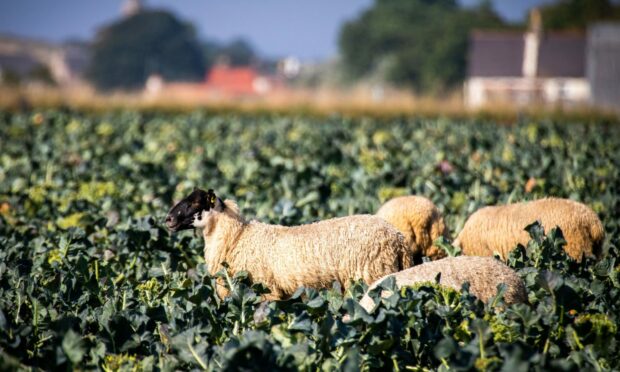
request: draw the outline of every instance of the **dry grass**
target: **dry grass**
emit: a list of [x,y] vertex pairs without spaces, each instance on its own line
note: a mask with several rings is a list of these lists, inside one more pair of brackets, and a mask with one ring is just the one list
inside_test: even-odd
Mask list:
[[223,96],[208,91],[201,86],[193,84],[172,84],[158,94],[118,92],[108,94],[100,93],[86,86],[61,89],[37,86],[17,88],[0,87],[0,109],[17,110],[30,107],[43,108],[67,107],[78,110],[98,111],[124,109],[170,112],[180,112],[202,109],[218,112],[259,113],[267,112],[280,113],[301,113],[321,116],[337,114],[348,116],[396,117],[403,116],[466,118],[490,119],[501,123],[511,123],[523,117],[538,118],[549,118],[562,121],[597,121],[618,122],[620,117],[616,114],[585,107],[567,108],[553,108],[537,107],[525,109],[504,105],[497,105],[478,110],[471,110],[464,107],[460,91],[441,98],[417,96],[406,91],[386,89],[380,100],[373,96],[372,92],[368,87],[360,86],[345,90],[329,88],[309,89],[281,89],[264,96]]

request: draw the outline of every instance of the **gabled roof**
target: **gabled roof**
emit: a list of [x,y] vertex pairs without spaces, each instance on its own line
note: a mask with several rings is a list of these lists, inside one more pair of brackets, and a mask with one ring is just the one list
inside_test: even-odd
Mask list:
[[[471,34],[468,61],[468,77],[523,77],[523,63],[525,44],[525,33],[519,32],[475,31]],[[540,40],[537,64],[537,77],[585,77],[586,40],[585,35],[579,32],[556,32],[543,34]]]
[[555,33],[544,35],[541,39],[538,62],[537,75],[541,77],[585,77],[586,39],[585,34],[576,32],[565,32],[563,33]]
[[522,70],[524,50],[524,35],[519,32],[490,32],[474,31],[470,38],[470,43],[468,59],[468,76],[473,77],[515,77],[522,76]]

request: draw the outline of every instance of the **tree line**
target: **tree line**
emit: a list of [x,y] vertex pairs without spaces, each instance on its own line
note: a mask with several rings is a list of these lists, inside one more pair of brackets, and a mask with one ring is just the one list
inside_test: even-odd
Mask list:
[[[345,70],[351,78],[356,79],[378,74],[392,84],[408,87],[423,93],[440,93],[459,85],[465,78],[467,61],[466,57],[470,32],[474,29],[524,29],[525,24],[510,24],[503,20],[493,8],[491,1],[482,1],[476,6],[468,8],[462,6],[455,0],[376,0],[372,6],[357,18],[345,24],[340,33],[339,44]],[[609,0],[563,0],[540,7],[545,30],[584,29],[594,21],[608,19],[620,19],[620,5]]]
[[[440,94],[458,86],[465,77],[467,63],[466,58],[469,34],[474,29],[499,29],[524,28],[524,24],[508,24],[495,10],[490,0],[483,0],[474,7],[463,7],[457,0],[375,0],[371,6],[356,18],[345,23],[339,32],[340,65],[347,78],[353,81],[374,77],[395,85],[410,88],[420,93]],[[148,10],[105,26],[98,34],[93,46],[93,57],[87,76],[100,90],[141,88],[149,75],[156,73],[168,80],[198,81],[203,79],[207,70],[219,59],[234,65],[247,65],[258,58],[250,44],[242,40],[223,45],[212,41],[201,42],[191,24],[182,21],[167,11]],[[544,26],[548,31],[575,28],[583,29],[596,20],[620,19],[620,5],[612,0],[560,0],[540,7]]]
[[149,75],[157,74],[167,81],[201,81],[211,66],[219,60],[223,60],[232,65],[248,65],[257,58],[256,53],[250,44],[241,38],[228,43],[219,43],[210,40],[202,41],[197,36],[193,25],[182,21],[170,12],[158,10],[145,10],[104,27],[97,35],[92,48],[93,53],[90,66],[86,76],[99,90],[126,89],[141,89]]

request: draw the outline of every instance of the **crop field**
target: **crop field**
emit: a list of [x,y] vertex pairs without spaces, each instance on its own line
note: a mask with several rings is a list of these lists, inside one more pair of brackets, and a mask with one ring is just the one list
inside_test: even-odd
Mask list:
[[[17,369],[134,371],[209,370],[473,370],[619,370],[620,361],[620,125],[608,123],[533,121],[525,119],[510,125],[481,120],[419,119],[373,119],[273,114],[154,113],[125,111],[91,113],[51,109],[18,113],[0,111],[0,371]],[[162,223],[169,208],[196,187],[214,189],[219,196],[237,200],[245,217],[291,226],[349,214],[372,213],[393,196],[413,194],[429,197],[442,212],[454,237],[470,214],[482,206],[534,199],[551,195],[579,200],[595,210],[605,225],[604,259],[573,262],[562,252],[563,236],[551,226],[530,225],[531,243],[516,249],[506,261],[525,281],[529,303],[504,306],[501,295],[485,305],[470,294],[466,285],[459,293],[430,284],[404,289],[381,301],[381,308],[369,315],[357,303],[367,286],[360,281],[343,294],[338,285],[326,290],[299,289],[289,301],[262,302],[260,295],[267,289],[259,283],[250,283],[245,272],[232,277],[220,271],[233,295],[219,300],[204,263],[202,236],[190,230],[171,235]],[[453,255],[460,253],[446,243],[445,248]]]

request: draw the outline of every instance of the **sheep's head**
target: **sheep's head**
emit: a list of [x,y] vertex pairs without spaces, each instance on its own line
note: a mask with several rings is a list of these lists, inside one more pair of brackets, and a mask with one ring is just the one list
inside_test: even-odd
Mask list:
[[200,221],[203,217],[203,213],[211,210],[221,203],[212,190],[205,191],[200,189],[195,189],[194,191],[170,209],[166,217],[165,223],[170,230],[174,232],[187,229],[191,229],[198,226],[196,221]]

